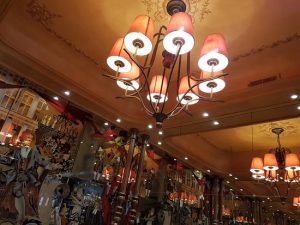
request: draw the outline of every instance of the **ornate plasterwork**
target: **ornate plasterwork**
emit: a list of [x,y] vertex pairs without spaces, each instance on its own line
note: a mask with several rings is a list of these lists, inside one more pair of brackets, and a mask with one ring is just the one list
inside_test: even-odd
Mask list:
[[283,135],[294,135],[298,133],[298,126],[296,122],[293,122],[289,120],[284,120],[286,121],[279,121],[257,125],[257,128],[256,126],[255,131],[264,136],[270,137],[276,135],[272,133],[272,129],[275,128],[283,128],[284,130]]
[[[146,9],[148,15],[151,16],[153,20],[162,23],[166,22],[170,19],[170,15],[167,13],[166,8],[167,4],[170,0],[140,0],[141,3],[145,5]],[[211,11],[209,8],[210,0],[183,0],[186,4],[187,8],[186,12],[189,13],[192,17],[194,23],[194,21],[201,22],[205,17],[205,16],[211,13]]]

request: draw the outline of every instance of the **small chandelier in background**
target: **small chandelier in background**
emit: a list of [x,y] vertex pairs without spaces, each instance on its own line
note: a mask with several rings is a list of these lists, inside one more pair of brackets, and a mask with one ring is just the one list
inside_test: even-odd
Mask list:
[[289,183],[295,183],[300,181],[299,176],[300,164],[298,156],[294,153],[293,153],[288,149],[281,146],[280,139],[280,134],[285,130],[282,128],[275,128],[271,131],[277,135],[277,139],[278,147],[269,151],[270,152],[265,154],[263,159],[259,157],[253,157],[250,170],[254,179],[263,180],[263,179],[269,182],[276,182],[283,181]]
[[[201,74],[192,74],[190,70],[190,52],[194,46],[194,30],[192,24],[191,16],[186,13],[186,4],[181,0],[170,0],[167,5],[167,11],[171,16],[170,22],[167,27],[163,26],[159,28],[158,32],[154,34],[154,24],[152,19],[148,16],[137,16],[124,38],[119,38],[115,43],[107,59],[107,63],[110,68],[115,71],[115,76],[104,74],[107,77],[116,80],[119,87],[125,90],[125,95],[119,98],[134,98],[140,101],[147,114],[155,118],[157,127],[161,129],[163,121],[176,115],[183,111],[190,115],[188,108],[189,105],[196,104],[199,100],[212,102],[221,101],[213,97],[213,93],[219,92],[225,88],[224,74],[223,70],[228,66],[227,50],[224,37],[219,34],[211,34],[206,37],[199,55],[198,65],[201,71]],[[154,65],[160,42],[165,49],[162,53],[163,58],[161,74],[152,74],[151,70]],[[169,98],[170,86],[171,79],[176,81],[176,98],[177,102],[172,108],[167,111],[165,105]],[[182,58],[184,54],[186,57],[186,72],[182,72]],[[137,58],[144,56],[144,62],[141,64]],[[199,90],[209,95],[203,96],[199,94]],[[148,103],[144,101],[147,99]]]

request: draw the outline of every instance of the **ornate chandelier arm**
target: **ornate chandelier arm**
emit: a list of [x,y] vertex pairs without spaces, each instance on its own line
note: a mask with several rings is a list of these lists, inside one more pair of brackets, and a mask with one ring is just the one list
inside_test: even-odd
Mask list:
[[175,67],[177,60],[179,56],[180,51],[182,47],[182,44],[180,43],[178,43],[177,46],[178,47],[174,62],[171,68],[169,76],[168,84],[166,90],[166,95],[165,94],[164,99],[162,107],[161,112],[162,113],[164,109],[166,101],[166,96],[168,92],[168,91],[170,84],[171,79],[173,74],[173,71]]

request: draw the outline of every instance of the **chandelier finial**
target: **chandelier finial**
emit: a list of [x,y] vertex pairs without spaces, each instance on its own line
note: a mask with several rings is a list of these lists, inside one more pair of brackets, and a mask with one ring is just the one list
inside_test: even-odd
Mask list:
[[168,14],[172,16],[174,14],[180,12],[185,12],[186,10],[186,5],[184,1],[180,0],[170,0],[167,5],[167,10]]

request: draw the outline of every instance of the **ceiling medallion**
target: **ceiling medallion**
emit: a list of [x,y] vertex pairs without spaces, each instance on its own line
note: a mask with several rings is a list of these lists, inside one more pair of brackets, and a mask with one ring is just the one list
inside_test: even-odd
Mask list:
[[[220,34],[211,34],[206,37],[201,49],[199,53],[198,66],[201,70],[200,76],[191,75],[190,68],[190,52],[194,46],[194,31],[191,16],[185,12],[186,6],[182,0],[170,0],[167,5],[167,11],[171,17],[168,26],[161,26],[156,34],[154,31],[154,23],[151,17],[142,15],[136,17],[124,38],[117,39],[107,59],[107,63],[110,68],[115,71],[115,75],[110,75],[104,74],[104,76],[116,80],[118,86],[125,90],[125,95],[119,98],[133,98],[138,100],[149,115],[155,118],[157,128],[161,128],[164,120],[168,119],[177,115],[182,111],[190,115],[188,107],[201,101],[217,102],[222,100],[214,98],[213,94],[222,90],[225,88],[225,75],[223,71],[228,65],[227,50],[224,37]],[[161,71],[160,75],[151,73],[158,51],[159,44],[163,45],[164,49],[162,53],[163,58]],[[165,107],[169,98],[173,96],[170,92],[174,92],[177,102],[172,106]],[[170,86],[171,81],[176,82],[176,90],[171,90]],[[186,65],[182,64],[183,57],[186,57]],[[207,95],[200,95],[200,91],[204,92]],[[182,71],[184,67],[187,71]]]

